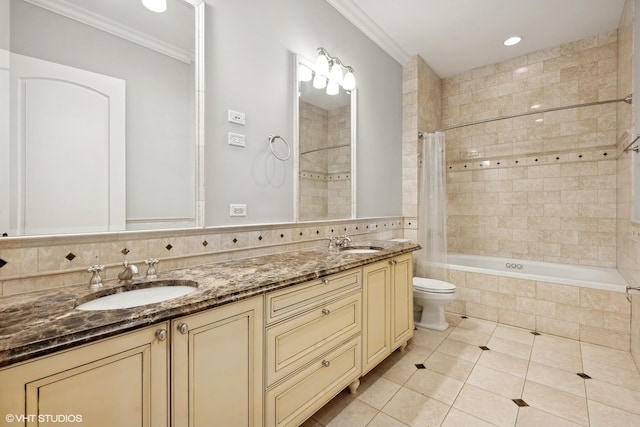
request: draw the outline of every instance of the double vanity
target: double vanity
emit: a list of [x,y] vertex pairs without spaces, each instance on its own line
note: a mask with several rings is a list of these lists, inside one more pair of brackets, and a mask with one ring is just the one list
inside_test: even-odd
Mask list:
[[[321,248],[224,262],[160,273],[158,280],[140,280],[131,284],[106,283],[102,289],[91,291],[88,285],[0,298],[0,414],[33,421],[39,416],[56,421],[78,419],[90,426],[298,426],[347,386],[355,394],[360,378],[413,336],[412,269],[411,253],[420,247],[410,242],[375,241],[351,250]],[[87,310],[86,305],[132,289],[190,285],[193,291],[158,303],[122,308]]]

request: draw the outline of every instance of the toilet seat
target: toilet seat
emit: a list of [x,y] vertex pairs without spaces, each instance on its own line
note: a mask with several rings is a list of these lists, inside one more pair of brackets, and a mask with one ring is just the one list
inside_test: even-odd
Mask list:
[[425,293],[447,294],[456,293],[456,286],[444,281],[434,279],[430,279],[418,277],[413,277],[413,287],[414,291]]

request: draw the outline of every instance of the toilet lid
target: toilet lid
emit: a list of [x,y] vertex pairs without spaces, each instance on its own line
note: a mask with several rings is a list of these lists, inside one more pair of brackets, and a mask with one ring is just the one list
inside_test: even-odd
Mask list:
[[418,277],[413,277],[413,286],[415,290],[421,291],[439,293],[450,293],[455,292],[456,286],[444,281],[433,279],[424,278]]

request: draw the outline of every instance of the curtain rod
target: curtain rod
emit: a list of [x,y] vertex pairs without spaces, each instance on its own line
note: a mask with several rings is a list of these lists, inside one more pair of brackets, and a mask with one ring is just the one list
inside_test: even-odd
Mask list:
[[[519,114],[506,116],[501,116],[494,118],[481,120],[473,122],[469,122],[435,130],[434,132],[440,132],[485,123],[521,117],[531,115],[557,111],[568,109],[586,107],[612,103],[624,102],[628,104],[632,104],[633,96],[630,94],[624,98],[586,103],[582,104],[576,104],[567,106],[550,108],[541,110],[531,111]],[[427,132],[418,132],[419,139]]]

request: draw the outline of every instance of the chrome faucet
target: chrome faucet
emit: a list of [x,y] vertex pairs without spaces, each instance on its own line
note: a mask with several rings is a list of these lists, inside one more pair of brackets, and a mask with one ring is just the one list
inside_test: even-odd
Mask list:
[[102,279],[99,273],[104,270],[104,265],[91,265],[87,271],[92,273],[92,276],[90,280],[90,284],[89,288],[92,290],[96,290],[102,288],[103,284]]
[[130,282],[134,277],[138,275],[138,269],[134,264],[130,264],[125,260],[123,263],[123,270],[118,274],[118,278],[120,282]]
[[339,236],[337,237],[336,246],[341,247],[347,247],[348,243],[349,243],[352,241],[350,237],[347,235],[343,235],[345,236]]

